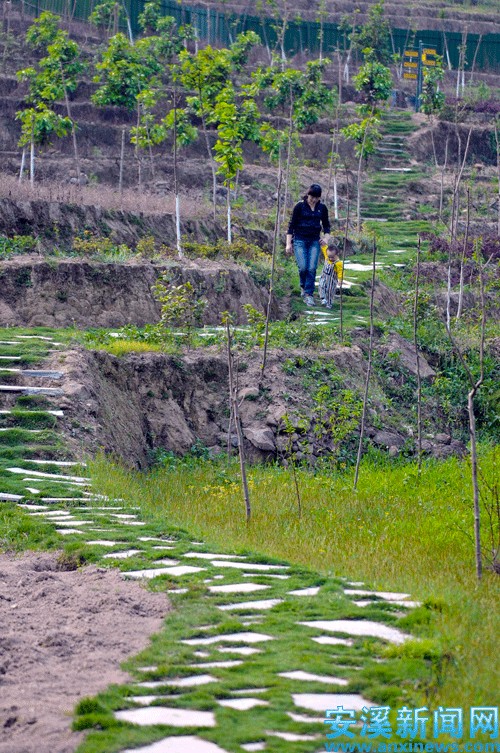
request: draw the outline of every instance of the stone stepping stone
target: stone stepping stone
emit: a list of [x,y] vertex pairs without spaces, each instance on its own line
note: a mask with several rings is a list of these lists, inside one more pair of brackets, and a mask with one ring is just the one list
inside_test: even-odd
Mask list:
[[198,657],[201,658],[208,658],[210,655],[210,653],[205,651],[195,651],[194,650],[193,655]]
[[62,502],[60,503],[71,502],[79,502],[84,501],[82,497],[66,497],[62,498],[48,497],[42,497],[41,500],[48,503],[57,503]]
[[[63,481],[59,479],[53,479],[47,478],[43,480],[48,483],[55,483],[62,484],[73,487],[82,487],[89,486],[91,482],[87,483],[68,481]],[[32,476],[28,476],[21,479],[26,482],[31,482],[34,480],[40,480],[39,478],[35,478]]]
[[102,540],[87,541],[86,544],[92,546],[99,546],[110,547],[118,545],[120,542],[109,540],[102,539]]
[[347,595],[374,597],[386,600],[391,601],[405,600],[410,598],[410,594],[401,593],[393,592],[385,592],[373,591],[358,589],[344,589],[344,593]]
[[[32,429],[22,428],[21,430],[24,432],[33,434],[34,433],[40,433],[44,430],[40,429]],[[13,430],[17,430],[18,427],[0,427],[0,432],[12,432]]]
[[[161,724],[170,726],[183,727],[216,727],[215,715],[211,712],[183,709],[163,707],[153,707],[119,711],[114,714],[115,718],[142,726],[148,726]],[[180,752],[179,741],[183,738],[169,738],[178,741],[176,749],[172,748],[172,753]],[[193,749],[185,748],[189,753],[193,753]],[[135,749],[135,753],[139,749]]]
[[196,646],[201,645],[209,645],[220,642],[241,643],[257,643],[270,640],[274,640],[274,636],[259,633],[249,632],[238,632],[240,633],[223,634],[207,638],[184,639],[180,642],[187,645],[192,645]]
[[230,691],[235,695],[242,695],[249,696],[257,694],[261,694],[269,691],[269,688],[249,688],[245,689],[242,689]]
[[36,339],[43,340],[48,342],[53,343],[52,339],[50,337],[39,335],[17,335],[18,339],[22,340],[23,339]]
[[338,638],[330,636],[325,635],[321,636],[313,637],[312,640],[319,644],[324,645],[340,645],[353,646],[355,641],[349,639]]
[[59,520],[57,521],[57,525],[61,526],[65,526],[65,525],[74,527],[78,527],[87,525],[92,521],[83,521],[71,519],[66,522],[63,520]]
[[42,370],[32,369],[19,369],[23,376],[29,377],[48,378],[55,379],[59,379],[63,378],[64,374],[59,371]]
[[38,478],[44,478],[50,480],[60,480],[68,482],[73,482],[90,484],[91,480],[89,478],[77,476],[67,476],[60,474],[53,474],[45,472],[15,467],[8,467],[6,470],[12,473],[34,476]]
[[139,705],[144,706],[150,706],[156,701],[161,699],[162,701],[170,696],[150,695],[143,695],[141,696],[132,696],[127,699]]
[[211,564],[215,567],[222,567],[260,571],[279,570],[288,569],[288,566],[284,565],[269,565],[257,563],[241,562],[222,560],[212,560]]
[[260,590],[264,590],[270,588],[270,586],[248,582],[246,583],[241,583],[224,585],[216,586],[210,586],[208,590],[214,593],[239,593],[252,592]]
[[278,673],[279,676],[288,679],[309,682],[317,682],[327,684],[334,684],[344,686],[350,684],[347,680],[331,676],[316,675],[302,670],[296,670]]
[[80,530],[72,528],[68,528],[64,529],[58,528],[60,529],[56,529],[56,533],[63,535],[78,534],[82,534],[85,532]]
[[145,578],[151,579],[161,575],[180,576],[200,571],[204,569],[202,568],[187,566],[179,566],[175,567],[156,568],[134,571],[122,572],[123,577],[136,579]]
[[407,253],[408,249],[391,249],[393,250],[389,250],[385,253],[391,253],[396,254]]
[[120,753],[228,753],[214,743],[206,741],[194,736],[177,736],[163,739],[145,747],[124,750]]
[[[259,573],[259,577],[272,578],[285,580],[283,579],[288,579],[291,577],[288,575],[273,574],[265,573]],[[251,573],[242,573],[242,577],[255,577],[255,574]],[[220,577],[225,577],[223,576],[214,576],[215,578]]]
[[175,549],[175,547],[170,545],[164,545],[166,546],[160,545],[156,545],[152,547],[152,549],[157,550],[170,550]]
[[25,498],[24,495],[20,495],[7,493],[0,493],[0,501],[17,501],[21,500]]
[[319,593],[320,587],[310,587],[309,588],[299,589],[290,591],[287,593],[291,595],[302,596],[315,596]]
[[20,361],[22,357],[20,356],[18,356],[0,355],[0,360],[16,361]]
[[29,493],[34,494],[40,494],[41,492],[42,491],[38,489],[33,487],[26,487],[26,489]]
[[[221,653],[233,653],[245,656],[248,656],[257,653],[261,653],[260,649],[249,647],[220,647],[216,650]],[[204,652],[195,652],[196,654],[200,655]],[[208,656],[208,654],[205,655]]]
[[307,694],[292,694],[294,704],[299,707],[325,713],[329,709],[335,708],[339,706],[357,711],[362,710],[364,706],[371,707],[376,705],[358,694]]
[[157,665],[153,665],[149,666],[145,666],[139,667],[138,666],[137,671],[144,672],[153,672],[157,671],[158,668]]
[[169,589],[165,592],[168,593],[170,593],[180,595],[184,594],[188,592],[188,589],[186,588],[180,588],[176,589]]
[[121,525],[136,526],[145,526],[146,524],[147,523],[141,521],[125,520],[119,520],[121,521],[116,521],[116,523]]
[[163,542],[168,541],[167,539],[163,539],[158,537],[145,536],[142,536],[138,537],[138,540],[145,542],[155,541],[159,542]]
[[323,717],[313,717],[301,714],[297,714],[293,712],[287,712],[287,714],[293,721],[301,723],[307,723],[322,724],[324,721]]
[[249,609],[266,610],[271,609],[277,605],[283,602],[283,599],[268,599],[270,600],[265,600],[245,602],[224,605],[218,607],[220,610],[225,611]]
[[236,699],[218,700],[219,705],[241,711],[246,711],[258,706],[267,706],[270,704],[268,702],[261,699],[251,698],[240,698]]
[[397,629],[384,624],[366,620],[321,620],[309,622],[301,622],[297,624],[328,631],[344,633],[359,636],[369,636],[379,638],[393,643],[400,644],[411,638],[411,636],[402,632]]
[[187,552],[182,556],[190,558],[195,558],[211,560],[215,559],[238,560],[246,559],[246,557],[234,555],[213,553],[201,552]]
[[116,552],[110,553],[103,555],[103,558],[116,559],[124,559],[132,557],[137,554],[141,553],[141,550],[131,549],[126,551]]
[[112,517],[125,520],[130,519],[136,519],[138,515],[134,514],[114,513],[110,513],[110,517]]
[[275,737],[291,742],[310,741],[318,739],[318,735],[299,734],[286,732],[272,731],[266,731],[267,735]]
[[250,752],[248,753],[252,753],[265,750],[266,746],[267,745],[263,742],[254,742],[256,743],[252,743],[242,744],[241,746],[244,750]]
[[30,513],[31,516],[37,516],[56,517],[60,518],[67,517],[71,517],[71,513],[69,511],[59,510],[46,510],[45,511],[37,512]]
[[64,394],[63,390],[59,388],[30,387],[28,387],[21,385],[0,385],[0,392],[9,392],[14,393],[19,392],[27,395],[34,394],[40,394],[53,397],[60,396]]
[[195,675],[182,678],[169,679],[167,678],[163,680],[155,681],[145,681],[137,684],[137,687],[152,688],[150,689],[168,686],[173,687],[196,687],[212,683],[213,682],[218,682],[218,679],[208,674],[203,674],[199,675]]
[[21,503],[17,506],[28,510],[46,510],[49,508],[45,505],[31,504],[21,504]]
[[244,662],[241,660],[228,660],[226,661],[215,661],[188,665],[189,668],[194,669],[199,669],[222,668],[229,668],[239,666]]
[[155,564],[160,564],[170,566],[175,566],[179,564],[179,560],[178,560],[171,558],[163,558],[165,559],[160,559],[155,561]]
[[75,465],[85,467],[88,465],[84,462],[78,461],[67,461],[51,460],[37,459],[26,458],[19,461],[24,462],[36,464],[41,465],[52,465],[62,467],[69,467]]
[[18,346],[22,344],[19,340],[14,340],[16,341],[0,341],[0,345],[18,345]]

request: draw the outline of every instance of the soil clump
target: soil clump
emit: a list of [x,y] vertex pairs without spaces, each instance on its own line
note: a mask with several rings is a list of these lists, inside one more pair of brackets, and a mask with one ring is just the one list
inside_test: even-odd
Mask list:
[[146,591],[140,585],[123,580],[118,571],[91,566],[69,571],[58,569],[58,554],[28,552],[19,556],[0,553],[0,753],[74,753],[84,734],[71,731],[72,710],[81,697],[95,694],[113,683],[123,683],[129,676],[118,667],[122,661],[146,647],[152,634],[160,629],[163,618],[170,608],[165,594]]

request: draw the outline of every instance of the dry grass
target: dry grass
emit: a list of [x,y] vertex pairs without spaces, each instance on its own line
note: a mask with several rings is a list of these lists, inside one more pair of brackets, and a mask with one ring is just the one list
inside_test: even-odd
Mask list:
[[[173,193],[163,196],[130,188],[124,189],[121,195],[117,189],[102,185],[79,186],[49,181],[36,182],[33,187],[26,179],[21,184],[15,176],[0,173],[0,199],[7,198],[23,201],[44,201],[87,206],[96,206],[105,210],[119,210],[136,214],[154,215],[175,214],[175,198]],[[182,216],[192,219],[201,219],[210,216],[211,208],[199,195],[180,196]]]

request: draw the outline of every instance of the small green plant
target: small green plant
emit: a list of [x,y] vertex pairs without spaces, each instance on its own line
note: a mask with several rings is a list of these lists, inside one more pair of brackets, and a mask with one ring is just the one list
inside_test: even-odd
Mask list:
[[15,235],[11,238],[2,235],[0,238],[0,258],[7,258],[13,255],[31,253],[36,249],[37,240],[32,236],[21,236]]
[[164,273],[155,284],[152,289],[154,297],[161,303],[161,317],[158,327],[160,331],[167,331],[169,335],[172,328],[178,327],[186,330],[185,334],[188,344],[191,343],[194,328],[200,325],[208,301],[199,295],[192,283],[188,282],[175,286],[171,283],[169,273]]

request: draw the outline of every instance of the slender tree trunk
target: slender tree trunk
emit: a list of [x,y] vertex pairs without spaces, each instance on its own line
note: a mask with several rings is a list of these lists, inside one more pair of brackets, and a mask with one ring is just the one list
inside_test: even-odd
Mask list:
[[81,174],[80,163],[75,125],[72,116],[68,93],[66,85],[63,67],[60,61],[60,70],[63,87],[65,103],[67,115],[71,122],[71,128],[75,165],[77,176],[77,185],[80,185]]
[[413,326],[414,346],[416,359],[417,373],[417,461],[418,475],[421,476],[422,458],[422,396],[421,383],[420,360],[418,345],[418,315],[419,293],[420,263],[421,239],[419,235],[418,241],[416,265],[415,294],[413,316]]
[[19,176],[19,182],[21,183],[23,179],[24,170],[25,166],[26,149],[27,148],[23,147],[21,159],[20,169]]
[[482,41],[482,34],[479,34],[478,41],[475,50],[471,66],[469,84],[472,85],[477,57]]
[[439,209],[439,221],[442,222],[443,220],[443,209],[444,187],[444,175],[447,167],[448,155],[449,136],[447,135],[445,146],[445,156],[443,164],[441,168],[440,192]]
[[456,318],[458,321],[461,317],[463,306],[464,280],[464,271],[470,223],[470,188],[467,186],[467,218],[460,264],[460,272],[459,293]]
[[369,385],[371,376],[374,330],[373,312],[374,310],[374,296],[376,272],[376,241],[374,237],[373,244],[372,269],[371,291],[370,302],[370,330],[369,347],[367,371],[365,385],[359,440],[356,464],[354,480],[354,489],[357,488],[362,453],[368,398]]
[[292,155],[292,146],[293,124],[293,96],[290,91],[290,103],[289,116],[288,133],[287,154],[285,171],[284,182],[284,187],[285,191],[283,205],[283,211],[282,222],[284,222],[287,208],[288,198],[288,193],[290,170]]
[[33,188],[35,179],[35,149],[34,136],[32,132],[30,144],[30,183]]
[[[213,214],[213,218],[215,222],[216,216],[216,199],[217,183],[216,172],[211,148],[207,130],[205,117],[203,114],[201,118],[202,122],[202,127],[204,135],[206,147],[212,174],[212,194]],[[199,93],[200,98],[201,100],[201,93]]]
[[245,462],[243,442],[243,436],[239,414],[237,394],[234,378],[231,332],[229,318],[226,321],[226,329],[228,348],[228,362],[229,388],[233,419],[235,424],[238,440],[238,446],[240,466],[240,470],[245,507],[247,524],[250,520],[251,516],[251,509]]
[[497,163],[497,228],[497,235],[500,235],[500,141],[498,124],[498,120],[496,118],[494,124],[495,139],[496,143]]
[[342,263],[342,277],[340,281],[339,311],[340,323],[340,338],[342,344],[344,340],[343,323],[343,278],[347,246],[350,212],[350,199],[348,194],[347,198],[346,219],[341,259]]
[[123,178],[124,166],[125,144],[125,139],[126,129],[122,127],[121,138],[120,160],[119,167],[119,189],[120,199],[122,202],[123,192]]
[[482,577],[482,573],[483,569],[482,564],[481,539],[480,528],[480,502],[478,478],[477,448],[476,443],[476,426],[474,408],[474,398],[480,385],[476,383],[473,388],[469,391],[468,396],[469,431],[472,481],[473,491],[474,521],[475,554],[476,566],[476,574],[479,581]]
[[267,305],[266,316],[264,341],[263,356],[261,371],[260,381],[261,385],[264,379],[267,356],[269,333],[269,325],[274,285],[274,280],[276,261],[279,232],[280,202],[282,178],[281,155],[281,150],[280,148],[279,157],[278,175],[277,186],[277,193],[276,214],[273,237],[271,267],[268,301]]
[[180,220],[180,202],[178,184],[178,172],[177,137],[177,90],[174,82],[173,98],[174,112],[173,143],[173,162],[175,206],[176,238],[177,251],[179,258],[183,258],[183,252],[181,243]]
[[226,183],[227,192],[226,196],[227,204],[227,240],[229,244],[232,242],[232,238],[231,215],[231,191],[229,179]]

